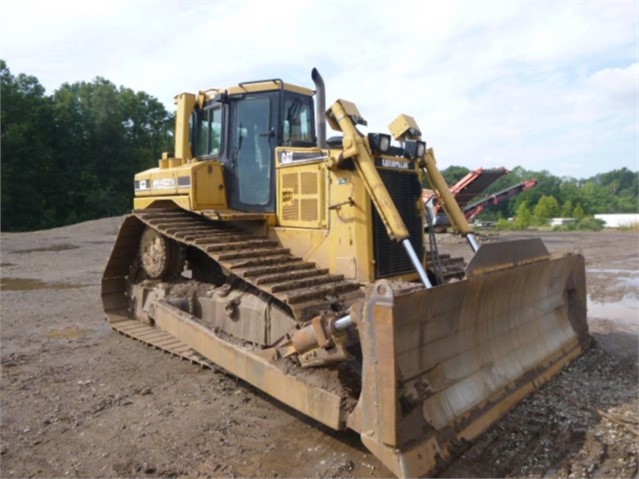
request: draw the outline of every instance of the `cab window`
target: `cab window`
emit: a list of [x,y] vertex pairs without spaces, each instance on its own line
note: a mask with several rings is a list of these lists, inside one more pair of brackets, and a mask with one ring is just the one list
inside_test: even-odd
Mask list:
[[195,130],[196,145],[194,153],[196,157],[219,156],[223,148],[222,108],[218,107],[201,110],[196,113],[196,132]]
[[295,146],[309,146],[314,144],[314,121],[312,105],[312,99],[295,96],[286,99],[284,103],[283,130],[283,144]]

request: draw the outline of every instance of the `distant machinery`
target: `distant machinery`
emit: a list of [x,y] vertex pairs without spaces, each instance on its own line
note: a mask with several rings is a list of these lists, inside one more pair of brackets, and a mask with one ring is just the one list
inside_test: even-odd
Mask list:
[[[537,179],[527,180],[494,193],[471,203],[471,201],[478,196],[497,180],[510,172],[505,167],[493,169],[480,168],[471,172],[450,188],[451,193],[461,208],[467,220],[472,221],[484,210],[491,205],[496,205],[523,192],[537,185]],[[423,189],[422,196],[426,210],[428,223],[435,232],[444,232],[451,225],[445,210],[445,205],[441,203],[431,189]]]

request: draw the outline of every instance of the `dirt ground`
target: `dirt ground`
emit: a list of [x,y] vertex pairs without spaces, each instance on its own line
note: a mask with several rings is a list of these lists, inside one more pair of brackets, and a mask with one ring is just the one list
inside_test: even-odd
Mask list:
[[[223,372],[203,369],[112,332],[103,318],[99,296],[100,277],[122,218],[111,218],[48,231],[1,235],[1,340],[0,477],[390,477],[390,472],[365,450],[356,434],[332,432]],[[545,233],[541,235],[552,252],[579,250],[586,256],[589,299],[589,325],[597,344],[550,383],[529,397],[440,474],[447,477],[637,477],[638,411],[637,361],[639,321],[639,237],[638,233],[604,232],[600,233]],[[468,248],[457,239],[442,234],[440,249],[468,255]],[[479,240],[496,241],[504,236],[487,235]]]

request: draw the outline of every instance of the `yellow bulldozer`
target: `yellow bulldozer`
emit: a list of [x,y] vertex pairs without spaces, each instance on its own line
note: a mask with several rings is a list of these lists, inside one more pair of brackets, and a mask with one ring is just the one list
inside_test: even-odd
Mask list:
[[[398,477],[431,476],[535,389],[552,377],[588,347],[584,258],[577,254],[551,256],[540,239],[479,244],[437,167],[433,150],[426,146],[415,118],[402,114],[389,124],[389,133],[361,133],[366,123],[355,104],[340,98],[326,109],[324,80],[316,69],[312,71],[314,90],[275,79],[245,82],[226,88],[177,95],[175,152],[163,154],[158,166],[134,175],[134,209],[124,219],[102,278],[102,300],[108,322],[119,332],[196,363],[219,366],[289,406],[335,430],[351,429],[359,433],[363,444]],[[468,264],[430,247],[424,235],[422,186],[426,178],[457,231],[466,238],[474,255]],[[337,135],[326,138],[327,124]]]

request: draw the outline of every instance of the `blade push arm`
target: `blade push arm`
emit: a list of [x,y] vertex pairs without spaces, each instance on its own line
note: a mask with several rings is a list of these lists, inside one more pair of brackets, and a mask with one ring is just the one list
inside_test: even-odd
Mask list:
[[[472,227],[468,223],[462,211],[450,190],[450,189],[436,165],[436,161],[433,149],[429,147],[419,164],[426,175],[432,187],[439,202],[443,207],[452,225],[456,227],[459,231],[467,240],[474,252],[480,248],[474,236]],[[421,130],[413,118],[407,115],[402,114],[391,123],[389,127],[394,138],[399,141],[403,141],[414,140],[421,141]]]
[[391,239],[401,242],[426,289],[432,287],[421,262],[409,240],[410,235],[394,203],[375,166],[373,156],[369,146],[355,127],[356,122],[365,124],[357,108],[353,103],[340,99],[335,102],[326,113],[327,120],[332,128],[343,133],[343,150],[336,161],[337,165],[345,159],[352,159],[356,169],[366,188],[379,215],[382,220]]
[[473,230],[450,190],[436,164],[434,152],[432,148],[428,148],[426,153],[425,164],[426,173],[431,184],[452,225],[458,229],[461,234],[465,237],[475,253],[479,249],[479,245],[474,237]]

